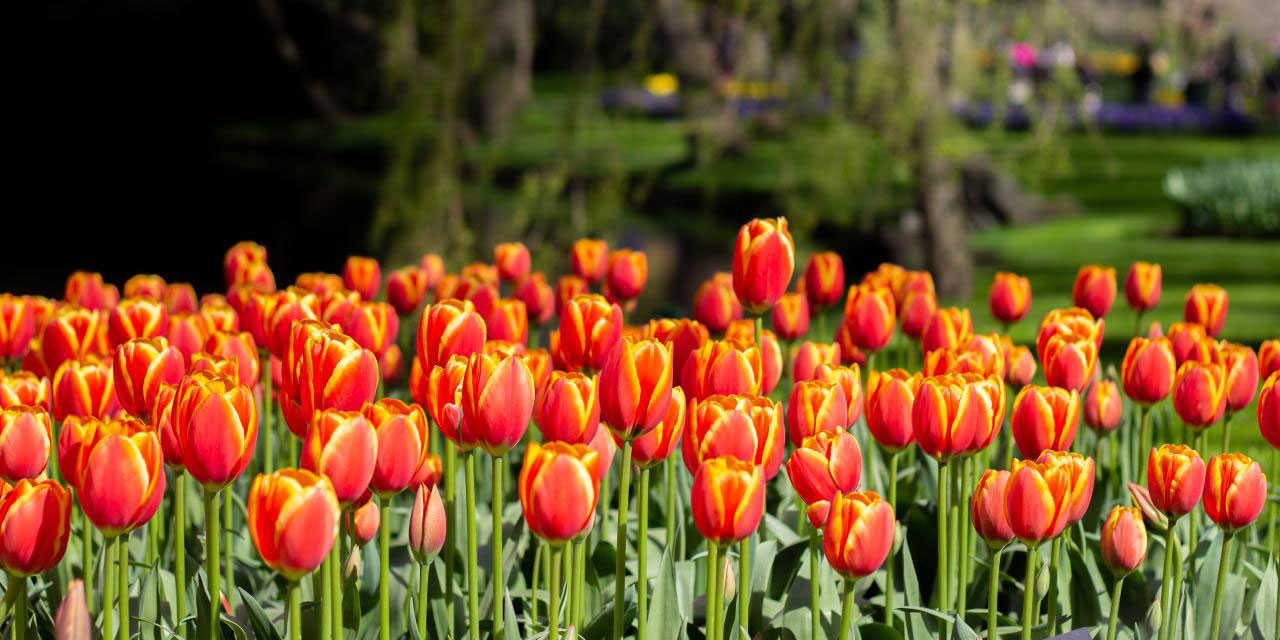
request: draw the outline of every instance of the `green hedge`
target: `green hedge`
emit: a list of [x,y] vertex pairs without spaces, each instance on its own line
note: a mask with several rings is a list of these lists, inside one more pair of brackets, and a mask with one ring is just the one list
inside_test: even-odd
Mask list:
[[1242,236],[1280,236],[1280,159],[1272,158],[1210,162],[1199,168],[1176,168],[1169,171],[1164,182],[1164,192],[1182,209],[1184,230],[1191,233]]

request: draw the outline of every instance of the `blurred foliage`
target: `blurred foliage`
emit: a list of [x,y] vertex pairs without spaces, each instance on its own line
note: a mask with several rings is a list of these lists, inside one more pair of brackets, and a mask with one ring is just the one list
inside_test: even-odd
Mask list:
[[1219,234],[1248,237],[1280,235],[1280,159],[1238,159],[1210,162],[1199,168],[1179,168],[1171,170],[1164,181],[1164,191],[1183,211],[1183,228],[1191,233]]

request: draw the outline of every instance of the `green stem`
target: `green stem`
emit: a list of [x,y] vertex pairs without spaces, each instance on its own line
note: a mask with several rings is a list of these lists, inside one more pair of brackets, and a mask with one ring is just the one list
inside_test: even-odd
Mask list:
[[[947,496],[949,489],[948,478],[949,464],[945,462],[940,462],[938,473],[938,565],[935,573],[937,577],[939,610],[947,611],[949,600],[949,593],[948,532],[948,521]],[[950,636],[949,625],[939,624],[939,640],[946,640]]]
[[328,555],[320,566],[318,577],[321,588],[319,598],[320,602],[319,613],[319,640],[331,640],[333,636],[332,619],[332,602],[333,596],[332,573],[332,564]]
[[820,568],[819,548],[820,542],[818,529],[810,526],[809,539],[810,589],[811,638],[816,639],[821,638],[820,627],[820,582],[819,578]]
[[[390,522],[384,522],[379,528],[379,636],[381,640],[389,640],[391,635],[390,622],[389,550],[390,542]],[[379,497],[379,506],[383,519],[388,519],[390,515],[390,497]],[[474,514],[471,521],[474,522]]]
[[445,569],[445,587],[444,591],[446,626],[446,632],[449,637],[453,637],[454,627],[454,606],[453,597],[455,580],[454,575],[455,551],[457,547],[455,523],[456,519],[456,480],[457,452],[453,442],[446,442],[444,454],[444,489],[446,517],[446,543],[443,550]]
[[[538,542],[535,553],[532,580],[531,585],[530,619],[529,623],[530,627],[537,624],[538,618],[538,590],[542,585],[542,562],[544,553],[547,546],[547,542]],[[420,637],[425,638],[421,633]]]
[[128,533],[121,535],[119,539],[119,565],[117,573],[118,582],[117,591],[119,612],[118,613],[118,640],[129,640],[129,625],[130,621],[128,583],[129,558],[128,539]]
[[9,574],[9,588],[15,592],[13,600],[14,618],[12,625],[14,640],[25,640],[26,628],[28,619],[27,610],[28,599],[27,590],[27,578],[14,574]]
[[1111,598],[1111,607],[1106,640],[1115,640],[1123,584],[1126,576],[1122,576],[1117,579],[1112,591]]
[[1023,585],[1024,593],[1021,640],[1031,640],[1031,631],[1034,626],[1033,615],[1033,607],[1035,602],[1036,584],[1036,566],[1039,562],[1038,547],[1033,547],[1028,550],[1025,577]]
[[[1185,584],[1183,572],[1186,565],[1182,552],[1182,546],[1179,538],[1175,536],[1173,540],[1174,554],[1174,573],[1173,582],[1174,588],[1170,594],[1171,604],[1169,610],[1174,621],[1180,618],[1178,614],[1181,610],[1183,590],[1181,587]],[[1169,636],[1172,637],[1172,631]]]
[[581,586],[574,578],[576,574],[576,545],[572,539],[565,543],[564,554],[563,578],[566,585],[566,627],[576,624],[577,616],[577,597]]
[[224,491],[223,516],[222,526],[227,535],[223,547],[223,558],[225,577],[224,579],[228,602],[232,603],[237,593],[234,572],[235,566],[233,552],[235,533],[233,515],[233,490]]
[[1172,612],[1173,602],[1171,596],[1173,587],[1174,553],[1176,520],[1170,519],[1166,530],[1165,541],[1165,555],[1161,591],[1161,604],[1162,622],[1159,636],[1160,640],[1167,640],[1171,629],[1173,616]]
[[573,622],[576,628],[581,629],[583,624],[585,590],[583,587],[585,584],[585,569],[586,547],[587,541],[585,537],[575,544],[575,552],[576,558],[575,565],[575,583],[577,586],[575,593],[574,614]]
[[261,376],[264,389],[263,398],[263,428],[265,443],[265,454],[263,459],[264,471],[268,474],[276,469],[275,448],[275,441],[273,425],[273,381],[271,373],[270,352],[266,349],[261,349],[260,354]]
[[1147,475],[1147,465],[1150,451],[1152,447],[1152,437],[1150,421],[1150,408],[1145,406],[1139,406],[1138,410],[1139,414],[1140,428],[1140,442],[1136,465],[1140,472],[1138,477],[1140,482],[1145,482]]
[[[961,589],[960,578],[963,562],[959,545],[960,534],[959,519],[961,497],[961,479],[964,469],[962,460],[955,460],[949,473],[948,518],[948,570],[947,575],[950,581],[949,586],[949,599],[945,610],[954,613],[958,600],[958,594]],[[950,625],[948,624],[948,638],[950,634]]]
[[619,485],[618,490],[619,499],[615,549],[615,576],[613,640],[622,639],[625,623],[625,602],[627,523],[629,507],[629,476],[632,463],[632,448],[629,440],[624,440],[622,450]]
[[997,614],[997,602],[1000,567],[1000,549],[992,549],[991,554],[988,581],[987,622],[987,640],[998,640]]
[[112,636],[116,609],[115,596],[117,581],[115,577],[118,565],[118,540],[114,538],[109,540],[105,540],[101,550],[103,555],[103,623],[101,636],[105,639]]
[[709,640],[715,640],[715,612],[718,608],[716,604],[716,594],[718,582],[716,577],[718,546],[715,542],[708,540],[705,617],[705,637]]
[[647,567],[649,482],[649,468],[640,470],[640,486],[638,496],[638,521],[637,554],[638,566],[636,588],[638,609],[637,628],[637,638],[646,638],[647,608],[647,590],[648,574]]
[[[419,639],[427,639],[427,603],[429,596],[429,575],[430,565],[427,563],[419,563],[418,586],[418,593],[416,617]],[[338,636],[340,639],[342,632],[339,627]]]
[[1229,564],[1230,550],[1234,534],[1229,532],[1224,532],[1219,568],[1213,604],[1210,628],[1210,637],[1215,638],[1220,636],[1222,604],[1225,589],[1226,577],[1230,570]]
[[186,602],[186,555],[185,551],[186,481],[187,476],[185,471],[178,471],[176,475],[174,493],[174,561],[176,604],[176,617],[175,624],[178,636],[182,638],[186,638],[186,625],[184,621],[187,615]]
[[492,566],[491,577],[493,597],[492,608],[492,630],[491,637],[495,640],[502,640],[504,633],[503,617],[504,605],[504,586],[505,576],[503,564],[503,533],[502,512],[504,494],[503,489],[503,481],[505,469],[505,458],[495,455],[492,460],[492,541]]
[[220,544],[221,528],[219,523],[218,492],[205,489],[204,497],[206,545],[205,554],[209,601],[209,622],[207,640],[217,640],[221,637],[219,620],[220,610]]
[[557,547],[552,546],[550,566],[551,582],[549,613],[549,640],[558,640],[560,629],[559,621],[560,599],[560,572],[562,551]]
[[299,450],[300,446],[300,442],[298,437],[290,435],[291,436],[287,438],[289,442],[289,451],[290,455],[289,460],[290,464],[298,464],[300,454]]
[[87,610],[92,612],[94,608],[93,586],[94,582],[93,574],[94,568],[93,553],[93,526],[81,509],[80,515],[81,527],[80,533],[81,543],[81,560],[82,576]]
[[[672,456],[668,456],[664,463],[664,485],[666,496],[665,504],[666,532],[666,547],[674,550],[675,543],[676,521],[677,516],[676,507],[675,468]],[[678,561],[682,558],[674,558]]]
[[[885,624],[893,626],[896,568],[894,548],[892,541],[886,566],[885,587]],[[896,538],[897,523],[896,518],[897,510],[897,479],[900,450],[890,455],[889,470],[889,503],[895,517],[893,534]]]
[[843,606],[838,638],[844,640],[848,639],[852,621],[855,614],[855,606],[854,589],[855,581],[850,579],[846,579],[842,581],[844,585],[843,592]]
[[1048,608],[1048,632],[1050,636],[1057,635],[1059,580],[1059,565],[1063,540],[1062,535],[1054,539],[1050,564],[1050,586]]
[[1232,415],[1228,410],[1222,422],[1222,445],[1221,452],[1226,453],[1230,451],[1231,436],[1230,425]]
[[724,631],[725,609],[725,584],[727,563],[729,554],[727,546],[720,549],[716,559],[715,577],[716,581],[716,606],[714,611],[715,635],[716,640],[723,640],[725,636]]
[[295,580],[289,583],[288,596],[288,631],[290,640],[301,640],[302,636],[301,629],[301,587],[299,581]]
[[[340,534],[331,546],[329,554],[330,573],[329,577],[330,583],[330,592],[332,596],[331,615],[331,626],[333,637],[337,640],[341,640],[344,634],[343,625],[343,595],[341,540]],[[389,527],[389,522],[384,520],[382,524]],[[420,638],[425,638],[425,635],[420,635]],[[421,613],[425,615],[425,608]],[[420,598],[425,594],[420,593]],[[385,517],[390,517],[388,513]],[[420,584],[420,588],[424,586]]]
[[477,539],[475,508],[475,452],[466,452],[464,465],[466,489],[467,541],[467,553],[468,571],[467,575],[468,589],[469,634],[470,640],[479,640],[479,615]]
[[968,587],[971,576],[971,566],[972,554],[970,548],[970,533],[972,529],[969,522],[970,510],[960,506],[971,493],[971,480],[974,458],[969,456],[963,460],[960,469],[961,473],[958,484],[961,489],[952,501],[952,509],[960,513],[960,524],[958,530],[958,544],[960,551],[955,557],[959,562],[957,574],[959,585],[957,592],[957,615],[960,620],[964,619],[967,608]]
[[738,614],[739,640],[748,640],[750,595],[750,554],[751,534],[739,542],[739,567],[737,596],[738,604]]

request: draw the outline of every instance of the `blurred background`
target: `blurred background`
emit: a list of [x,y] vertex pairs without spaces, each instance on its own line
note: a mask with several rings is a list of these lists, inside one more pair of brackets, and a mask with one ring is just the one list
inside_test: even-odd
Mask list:
[[[649,251],[650,275],[639,317],[658,308],[687,308],[698,282],[728,265],[734,232],[749,217],[787,215],[803,262],[815,248],[840,251],[852,281],[883,260],[932,271],[943,301],[971,305],[980,330],[992,330],[984,299],[994,270],[1012,270],[1032,277],[1035,319],[1068,301],[1076,268],[1091,261],[1126,269],[1135,258],[1163,263],[1165,298],[1153,318],[1166,324],[1180,318],[1183,293],[1195,282],[1218,282],[1231,292],[1226,337],[1251,344],[1276,335],[1280,303],[1280,16],[1273,0],[824,1],[820,0],[228,0],[57,1],[10,3],[5,8],[6,145],[16,167],[5,217],[9,252],[0,290],[58,296],[72,269],[96,269],[117,285],[137,272],[194,283],[200,293],[221,289],[221,254],[238,239],[263,242],[282,284],[304,271],[339,271],[347,254],[375,255],[389,269],[438,251],[453,270],[472,259],[491,259],[494,242],[519,239],[531,246],[535,267],[553,276],[567,270],[567,245],[585,234]],[[1119,304],[1113,322],[1127,331],[1134,318]],[[1023,322],[1013,337],[1026,342],[1036,322]]]

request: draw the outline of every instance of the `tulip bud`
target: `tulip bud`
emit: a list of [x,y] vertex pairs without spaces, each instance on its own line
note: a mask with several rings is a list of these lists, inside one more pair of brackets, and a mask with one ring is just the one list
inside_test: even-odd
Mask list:
[[788,478],[798,494],[808,507],[807,514],[814,528],[821,528],[826,521],[831,502],[838,493],[850,493],[856,491],[860,483],[862,462],[860,449],[855,439],[847,432],[842,429],[834,432],[821,431],[799,442],[796,449],[786,464]]
[[429,253],[423,255],[420,261],[419,267],[426,275],[427,288],[431,288],[437,285],[441,281],[445,274],[445,267],[442,258],[436,254]]
[[893,545],[896,527],[896,517],[892,508],[875,492],[837,494],[833,500],[823,533],[823,551],[833,570],[847,580],[859,579],[870,575],[881,567]]
[[938,309],[928,321],[921,336],[922,349],[926,353],[935,349],[960,347],[968,343],[973,336],[972,319],[968,309],[949,307]]
[[52,386],[52,404],[54,421],[62,422],[69,416],[104,418],[110,415],[117,407],[111,361],[100,361],[96,357],[83,361],[72,360],[63,363],[54,376]]
[[257,384],[260,373],[260,364],[257,346],[252,336],[247,332],[226,332],[216,331],[210,334],[203,347],[204,352],[234,361],[238,369],[237,382],[251,387]]
[[502,456],[521,440],[532,417],[535,391],[531,371],[520,355],[495,356],[472,354],[467,364],[460,396],[463,420],[475,434],[481,447],[492,456]]
[[651,320],[644,336],[660,343],[669,344],[672,352],[673,372],[682,375],[685,366],[692,353],[708,341],[709,333],[706,327],[697,321],[684,318],[664,318]]
[[553,371],[542,393],[538,394],[535,416],[540,430],[545,440],[582,444],[589,442],[595,435],[600,419],[600,410],[596,388],[597,378],[574,372]]
[[416,561],[421,564],[430,563],[443,547],[446,540],[446,524],[447,514],[438,487],[432,484],[422,484],[417,488],[409,524],[409,548]]
[[1225,365],[1226,377],[1226,404],[1228,409],[1233,412],[1242,410],[1252,402],[1259,380],[1259,367],[1256,353],[1247,346],[1222,341],[1221,350]]
[[125,411],[133,415],[146,418],[161,384],[176,384],[186,371],[183,355],[163,337],[152,339],[135,338],[118,345],[113,363],[113,380],[116,396]]
[[529,273],[531,260],[529,250],[522,242],[500,243],[494,247],[494,263],[499,277],[502,281],[513,282],[521,280]]
[[1070,484],[1067,494],[1067,525],[1071,526],[1082,519],[1089,506],[1092,496],[1095,474],[1095,464],[1093,459],[1074,452],[1047,450],[1038,455],[1037,461],[1051,468],[1065,471]]
[[747,394],[754,395],[760,392],[763,375],[763,364],[760,350],[754,345],[744,346],[728,341],[710,341],[692,353],[681,373],[681,385],[689,397],[694,399],[717,395]]
[[376,463],[369,484],[370,489],[382,498],[401,492],[414,484],[415,480],[423,475],[423,467],[429,463],[429,440],[430,434],[425,413],[417,404],[410,405],[394,398],[385,398],[372,403],[366,403],[361,411],[364,417],[372,426],[377,436]]
[[765,480],[771,480],[781,468],[785,451],[785,437],[781,404],[773,402],[765,397],[745,395],[727,396],[718,395],[692,401],[689,411],[689,422],[685,431],[682,447],[683,458],[687,469],[693,473],[709,459],[730,456],[760,466]]
[[1018,388],[1029,384],[1035,374],[1037,366],[1035,359],[1028,347],[1021,345],[1009,345],[1004,354],[1005,364],[1005,381],[1012,386]]
[[1161,266],[1156,263],[1137,261],[1132,264],[1127,274],[1125,282],[1125,292],[1128,303],[1132,308],[1140,312],[1150,310],[1157,305],[1161,296],[1162,277]]
[[1015,460],[1005,492],[1005,507],[1010,527],[1016,537],[1031,547],[1060,535],[1069,522],[1070,499],[1069,495],[1073,487],[1068,468],[1060,466],[1052,466],[1037,461]]
[[785,293],[774,307],[772,313],[772,324],[774,329],[782,339],[789,342],[804,336],[809,331],[810,319],[809,303],[803,293]]
[[527,447],[518,482],[520,500],[526,524],[535,535],[553,544],[558,544],[576,538],[591,528],[599,495],[597,468],[601,463],[600,455],[587,445],[553,442],[543,445],[533,442]]
[[790,282],[794,268],[794,242],[787,228],[787,221],[783,216],[775,219],[755,219],[742,226],[737,237],[733,260],[733,290],[746,309],[753,313],[760,314],[772,307],[786,290]]
[[899,317],[903,333],[914,339],[921,339],[930,321],[937,311],[937,302],[935,293],[924,291],[908,292],[901,306]]
[[82,580],[74,579],[68,586],[60,604],[54,618],[54,640],[92,640],[92,628],[84,593],[84,584]]
[[70,491],[52,480],[34,480],[24,479],[17,482],[13,488],[6,491],[0,486],[0,568],[19,579],[46,572],[56,567],[65,553],[71,527],[71,509],[72,499]]
[[793,386],[786,412],[786,421],[789,439],[794,445],[799,446],[805,439],[823,432],[842,432],[848,423],[847,414],[848,406],[842,387],[836,382],[814,381],[800,381]]
[[478,440],[471,425],[462,420],[462,401],[461,397],[463,382],[468,366],[468,358],[460,355],[454,355],[445,363],[434,368],[428,375],[424,391],[427,408],[433,420],[443,435],[465,453],[477,446]]
[[1205,482],[1206,469],[1204,463],[1196,451],[1186,446],[1165,444],[1151,450],[1148,457],[1147,487],[1154,508],[1175,520],[1191,512],[1202,495]]
[[1259,372],[1262,379],[1268,378],[1273,373],[1280,370],[1280,339],[1271,339],[1263,342],[1258,350],[1259,368]]
[[695,295],[694,304],[694,313],[697,320],[713,332],[720,333],[726,330],[732,322],[743,317],[742,306],[731,286],[717,279],[711,279],[702,284]]
[[1140,405],[1147,406],[1160,402],[1169,394],[1172,388],[1176,366],[1172,348],[1167,338],[1149,339],[1135,336],[1131,341],[1122,364],[1122,377],[1126,394]]
[[638,297],[643,290],[647,280],[648,269],[647,256],[643,251],[635,251],[623,248],[612,252],[608,256],[606,288],[619,300],[628,301]]
[[0,480],[14,485],[21,479],[36,479],[44,473],[50,459],[52,442],[52,428],[48,412],[43,407],[17,406],[0,411]]
[[[169,313],[182,312],[194,312],[198,308],[196,295],[193,286],[189,283],[169,283],[164,285],[159,298]],[[222,302],[226,304],[225,297]],[[126,292],[126,297],[130,295]]]
[[428,286],[426,272],[416,266],[408,266],[395,270],[389,274],[387,280],[387,299],[400,315],[407,315],[416,310],[423,300]]
[[1263,436],[1272,447],[1280,449],[1280,372],[1273,372],[1264,383],[1260,392],[1257,405],[1257,414],[1260,430]]
[[924,379],[916,393],[912,408],[912,428],[914,436],[922,451],[941,462],[946,462],[978,445],[984,449],[1003,422],[1003,383],[995,377],[984,378],[973,374],[949,374]]
[[239,271],[243,265],[255,263],[267,263],[267,250],[259,244],[251,241],[241,241],[232,246],[226,253],[224,257],[224,269],[228,286],[233,284],[233,275]]
[[289,348],[293,325],[295,321],[320,319],[320,298],[315,294],[296,287],[291,287],[274,295],[274,300],[268,309],[269,315],[264,317],[264,337],[268,340],[267,345],[271,354],[278,358],[284,359]]
[[371,300],[375,298],[379,290],[381,281],[381,271],[379,263],[374,258],[351,256],[346,261],[343,272],[343,284],[348,289],[358,292],[363,300]]
[[874,371],[869,374],[866,397],[866,415],[868,430],[880,445],[891,453],[895,453],[910,445],[914,441],[913,418],[913,406],[924,378],[918,373],[913,375],[902,369],[892,369],[885,371]]
[[362,547],[370,542],[376,535],[381,524],[380,511],[375,501],[369,501],[355,509],[344,511],[344,528],[351,537],[357,546]]
[[803,291],[810,305],[818,309],[829,307],[838,303],[845,290],[845,277],[842,258],[837,253],[828,251],[812,253],[807,264],[803,284]]
[[971,497],[970,505],[971,517],[975,530],[991,549],[1001,549],[1014,539],[1015,535],[1009,523],[1005,494],[1011,475],[1009,471],[986,470],[980,478]]
[[1193,428],[1203,429],[1221,420],[1225,410],[1227,393],[1224,367],[1217,364],[1203,364],[1193,361],[1188,361],[1178,368],[1174,384],[1173,397],[1173,404],[1175,411],[1182,420]]
[[890,289],[873,285],[862,284],[850,288],[846,301],[842,323],[848,332],[851,340],[861,350],[876,351],[884,347],[892,336],[895,327],[896,309],[893,293]]
[[702,535],[708,540],[724,545],[744,539],[756,531],[763,516],[765,500],[763,469],[749,462],[745,462],[730,455],[706,460],[697,468],[691,492],[691,507],[695,524]]
[[1035,458],[1043,452],[1050,450],[1064,451],[1069,449],[1075,437],[1079,420],[1079,392],[1053,387],[1042,387],[1028,384],[1019,392],[1014,401],[1012,417],[1012,434],[1022,456],[1028,459]]
[[49,373],[56,371],[61,364],[69,360],[80,360],[96,352],[96,342],[100,337],[102,317],[97,313],[88,309],[72,305],[58,306],[46,324],[39,338],[41,355]]
[[1011,325],[1021,320],[1030,309],[1032,298],[1030,283],[1027,278],[1012,273],[1002,272],[997,272],[990,289],[988,299],[990,311],[996,320],[1005,325]]
[[528,315],[533,322],[539,325],[546,324],[557,311],[557,306],[555,293],[547,282],[544,275],[540,272],[535,272],[522,279],[516,284],[513,294],[516,298],[524,302]]
[[1184,307],[1184,318],[1186,322],[1198,324],[1204,327],[1209,335],[1216,338],[1221,332],[1228,310],[1228,296],[1226,290],[1215,284],[1198,284],[1193,286],[1186,296]]
[[1246,455],[1238,453],[1224,453],[1213,456],[1209,461],[1203,495],[1203,505],[1208,518],[1228,533],[1240,530],[1252,523],[1260,514],[1267,501],[1267,482],[1260,465]]
[[81,436],[81,445],[75,455],[77,462],[68,468],[78,473],[74,485],[78,491],[78,498],[86,516],[109,539],[128,532],[150,520],[158,508],[163,497],[165,485],[162,450],[158,436],[152,428],[133,418],[102,422],[91,420],[80,424],[77,429],[93,435]]
[[0,410],[18,406],[40,407],[47,411],[51,409],[51,385],[48,378],[38,376],[28,371],[19,371],[6,375],[0,375]]
[[571,267],[574,274],[589,283],[596,283],[604,278],[607,268],[608,244],[603,240],[583,238],[576,241],[572,246],[570,256]]
[[1103,525],[1100,540],[1101,553],[1104,564],[1118,577],[1126,576],[1141,566],[1146,556],[1148,545],[1147,531],[1140,508],[1116,505],[1112,509]]
[[1093,317],[1101,319],[1107,315],[1114,301],[1116,293],[1116,281],[1114,268],[1093,264],[1080,267],[1073,289],[1073,304],[1089,311]]
[[36,332],[35,319],[32,308],[28,304],[26,298],[6,294],[0,294],[0,359],[10,359],[20,357],[26,350]]
[[85,308],[92,311],[108,310],[116,305],[118,301],[118,293],[114,286],[105,283],[101,274],[81,271],[71,273],[66,283],[64,299],[68,303]]
[[197,372],[183,378],[177,389],[172,410],[173,430],[181,451],[181,458],[188,472],[208,491],[220,490],[240,475],[251,460],[257,438],[258,416],[252,392],[247,386],[235,384],[231,379],[203,372]]
[[640,470],[652,468],[667,458],[681,442],[686,417],[686,399],[682,389],[678,386],[672,388],[671,398],[665,415],[656,427],[633,441],[632,460]]
[[185,360],[189,361],[196,353],[200,352],[210,332],[208,324],[203,315],[196,313],[176,313],[168,318],[168,326],[165,332],[165,336],[171,345],[179,351]]
[[344,508],[353,504],[368,490],[378,453],[378,438],[371,424],[358,412],[329,409],[315,413],[302,451],[300,468],[327,477],[332,484],[338,501]]
[[1046,381],[1050,385],[1080,391],[1092,380],[1105,327],[1105,320],[1095,321],[1086,309],[1072,308],[1051,311],[1042,322],[1037,339],[1037,352],[1044,369]]
[[268,475],[259,474],[254,480],[247,499],[247,506],[250,535],[265,563],[290,581],[295,581],[318,568],[328,556],[337,536],[340,512],[338,500],[328,479],[304,470],[282,469]]
[[1113,380],[1104,379],[1098,381],[1091,385],[1083,401],[1085,423],[1096,431],[1101,432],[1110,432],[1118,427],[1123,413],[1123,400]]
[[436,365],[446,363],[454,354],[466,357],[481,350],[486,338],[485,322],[470,302],[451,299],[426,307],[423,311],[418,330],[418,356],[421,360],[424,371],[430,372]]

